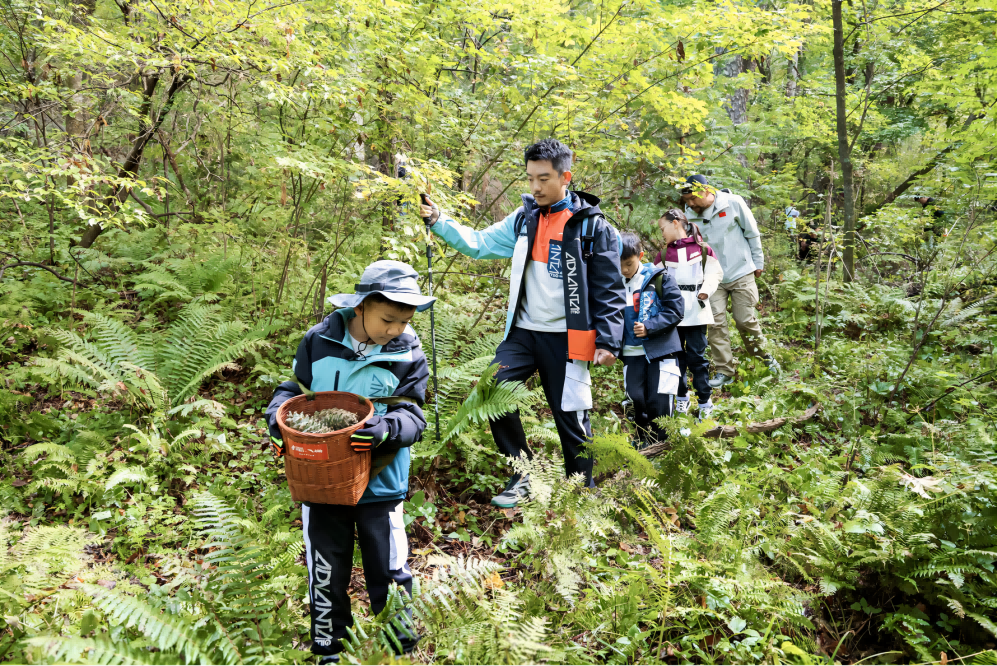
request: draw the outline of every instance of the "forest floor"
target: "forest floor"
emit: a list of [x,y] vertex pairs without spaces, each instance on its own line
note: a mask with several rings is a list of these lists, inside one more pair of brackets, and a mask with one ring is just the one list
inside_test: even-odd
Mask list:
[[[768,433],[717,440],[701,436],[712,424],[672,418],[669,447],[651,464],[630,448],[619,404],[623,397],[619,366],[594,371],[597,490],[587,491],[565,482],[548,411],[540,407],[523,416],[537,455],[534,498],[520,508],[500,511],[488,503],[511,472],[495,452],[486,428],[479,428],[427,458],[415,453],[407,510],[410,567],[434,590],[442,570],[479,567],[480,582],[457,592],[453,607],[418,610],[425,638],[412,658],[417,662],[543,661],[704,663],[778,661],[793,663],[931,661],[996,655],[987,606],[993,600],[990,531],[981,524],[993,509],[994,459],[983,420],[938,403],[927,419],[882,404],[910,350],[899,330],[908,307],[888,284],[860,293],[834,285],[825,298],[822,349],[813,350],[814,290],[798,272],[813,269],[783,258],[762,281],[762,321],[784,373],[773,378],[759,361],[744,359],[737,381],[714,399],[716,423],[739,425],[802,412],[816,401],[824,408],[814,421]],[[69,527],[83,542],[72,578],[57,587],[69,595],[95,586],[168,604],[216,548],[205,546],[204,492],[224,501],[240,516],[237,525],[273,562],[266,577],[274,615],[270,660],[301,662],[308,644],[300,510],[289,498],[282,464],[270,454],[262,414],[272,394],[272,369],[288,361],[298,334],[285,332],[271,342],[285,347],[269,364],[222,370],[200,389],[200,399],[221,403],[224,412],[197,419],[195,436],[183,436],[180,417],[155,421],[131,435],[125,426],[142,418],[124,394],[112,399],[30,386],[8,392],[22,416],[2,447],[10,483],[3,486],[5,535],[26,535],[37,527]],[[476,320],[481,307],[500,322],[502,305],[472,294],[459,303],[460,317],[444,296],[438,316],[444,321]],[[45,609],[47,626],[89,631],[85,594],[66,607]],[[358,617],[375,635],[358,552],[349,590]],[[951,367],[981,360],[941,338],[929,353],[949,355]],[[442,365],[487,364],[488,358],[469,341]],[[932,366],[917,364],[908,383],[914,396],[931,384]],[[9,369],[28,362],[40,350],[32,345],[5,359]],[[44,658],[37,645],[10,651],[10,658]],[[24,623],[42,611],[30,604],[10,611]],[[365,661],[387,658],[368,642],[359,653]],[[451,398],[459,393],[449,373],[440,382]],[[495,326],[471,338],[487,346]]]

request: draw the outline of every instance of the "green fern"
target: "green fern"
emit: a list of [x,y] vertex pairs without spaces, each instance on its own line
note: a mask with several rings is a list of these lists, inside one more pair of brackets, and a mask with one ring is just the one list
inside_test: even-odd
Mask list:
[[502,539],[502,547],[512,549],[529,549],[533,558],[537,558],[540,571],[553,585],[554,591],[569,603],[575,603],[593,557],[607,539],[619,533],[620,526],[613,518],[613,513],[618,507],[617,503],[604,495],[599,497],[583,487],[584,481],[579,474],[565,481],[562,461],[557,457],[550,457],[537,453],[532,460],[522,458],[512,461],[518,473],[530,475],[530,495],[528,500],[520,505],[523,512],[522,523],[514,524]]
[[965,304],[961,299],[954,299],[946,308],[943,314],[940,324],[942,328],[949,328],[958,326],[969,319],[977,316],[982,313],[983,307],[993,299],[997,294],[990,294],[969,304]]
[[[216,664],[269,663],[286,660],[284,653],[291,651],[289,631],[295,636],[300,632],[300,606],[289,599],[300,599],[306,590],[304,571],[296,561],[303,545],[300,538],[287,538],[288,532],[275,534],[256,521],[242,516],[232,506],[210,493],[199,493],[194,496],[194,512],[204,553],[200,562],[189,565],[175,561],[163,567],[164,574],[174,577],[168,588],[175,590],[175,597],[141,596],[88,584],[80,589],[109,625],[122,627],[126,636],[139,637],[157,653],[122,647],[100,632],[91,639],[64,640],[64,636],[38,636],[31,643],[43,649],[51,660],[84,663],[195,663]],[[43,548],[55,534],[43,539],[43,534],[21,542],[36,550]]]
[[208,652],[198,636],[194,623],[182,615],[163,613],[163,608],[155,606],[141,599],[96,586],[87,585],[83,588],[93,599],[95,604],[113,624],[135,629],[147,638],[150,643],[162,652],[169,652],[183,655],[186,663],[217,663]]
[[451,440],[461,440],[472,447],[476,446],[471,439],[461,437],[469,430],[486,426],[488,422],[503,415],[527,406],[532,403],[533,395],[521,382],[498,382],[494,379],[499,366],[495,364],[487,367],[475,386],[446,424],[439,443],[431,447],[420,447],[417,453],[419,457],[434,457]]
[[446,660],[452,663],[520,664],[563,660],[564,652],[550,644],[546,618],[526,616],[524,603],[517,594],[496,583],[502,567],[498,563],[486,560],[457,558],[437,553],[429,559],[435,568],[431,579],[427,581],[414,580],[411,600],[401,589],[392,586],[385,609],[374,619],[359,623],[344,642],[348,661],[355,664],[379,662],[398,650],[397,636],[412,631],[408,615],[425,631],[424,641],[431,644],[436,655],[448,655]]
[[496,364],[486,367],[474,389],[448,423],[442,441],[445,442],[471,425],[484,425],[490,421],[529,404],[532,395],[521,382],[498,382],[494,377],[500,366]]
[[36,373],[40,378],[89,393],[108,394],[123,393],[132,405],[147,410],[167,410],[193,396],[206,379],[222,369],[234,367],[234,361],[265,345],[261,332],[238,321],[225,321],[218,306],[195,302],[184,307],[179,316],[165,331],[139,333],[117,320],[99,313],[83,312],[83,320],[92,327],[90,339],[71,331],[53,328],[48,332],[60,345],[54,358],[36,358]]
[[135,648],[122,641],[116,641],[103,638],[90,639],[71,636],[65,637],[40,636],[28,639],[26,643],[41,649],[55,663],[120,665],[147,664],[172,664],[177,662],[174,653],[154,653],[145,649]]

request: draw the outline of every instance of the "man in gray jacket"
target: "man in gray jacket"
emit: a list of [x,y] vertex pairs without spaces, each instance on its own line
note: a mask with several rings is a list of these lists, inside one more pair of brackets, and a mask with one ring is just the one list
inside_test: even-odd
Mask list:
[[707,178],[701,174],[688,177],[682,192],[682,200],[686,207],[685,212],[689,220],[698,224],[707,242],[718,256],[723,270],[724,280],[710,299],[714,320],[708,334],[716,374],[709,382],[714,389],[733,382],[737,360],[733,356],[727,323],[727,304],[729,299],[736,326],[749,353],[764,360],[773,374],[780,372],[778,363],[765,349],[766,342],[755,311],[759,298],[755,278],[761,275],[764,268],[764,256],[757,224],[747,204],[740,196],[717,190],[709,185]]

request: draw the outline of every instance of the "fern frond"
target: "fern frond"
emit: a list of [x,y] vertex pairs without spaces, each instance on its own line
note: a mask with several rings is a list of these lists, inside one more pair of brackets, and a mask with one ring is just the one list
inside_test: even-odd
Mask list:
[[210,663],[209,655],[202,650],[195,626],[181,615],[164,613],[162,609],[140,599],[94,585],[85,585],[83,589],[94,599],[94,603],[108,618],[129,628],[135,628],[146,636],[151,643],[163,652],[178,652],[184,655],[188,663]]
[[169,664],[178,662],[177,655],[167,652],[153,653],[148,650],[132,648],[126,641],[117,641],[100,638],[93,639],[70,636],[38,636],[27,639],[26,643],[42,649],[53,662],[60,663],[116,665],[131,664]]
[[136,466],[122,467],[115,471],[108,479],[105,484],[105,490],[109,490],[114,487],[123,483],[148,483],[153,480],[146,472],[143,468]]
[[481,425],[529,404],[531,394],[522,382],[497,382],[494,377],[499,368],[498,364],[493,364],[482,374],[477,385],[452,418],[448,422],[445,433],[441,439],[441,444],[445,443],[472,424]]
[[122,322],[97,312],[86,312],[84,316],[84,321],[93,326],[93,333],[103,357],[104,364],[110,367],[124,362],[128,362],[148,368],[150,359],[142,359],[139,354],[141,347],[138,335],[130,328]]
[[125,381],[123,381],[131,395],[140,397],[142,402],[146,403],[150,409],[162,409],[169,404],[169,396],[167,390],[161,384],[156,374],[137,365],[127,362],[123,362],[119,365],[124,372]]
[[69,382],[75,387],[109,393],[125,391],[134,404],[149,410],[166,409],[186,401],[209,376],[230,365],[238,358],[254,352],[267,344],[260,330],[247,328],[241,321],[222,321],[219,307],[198,301],[187,305],[168,330],[139,335],[122,322],[98,313],[84,313],[84,321],[91,326],[92,341],[85,339],[74,332],[53,328],[47,332],[60,343],[55,358],[36,358],[36,374],[51,381]]
[[997,294],[990,294],[968,305],[964,305],[961,299],[955,299],[946,310],[945,316],[941,321],[941,326],[947,328],[958,326],[967,320],[980,314],[984,306],[994,298]]
[[72,450],[66,446],[52,442],[43,442],[31,445],[25,448],[20,452],[20,456],[25,460],[33,462],[42,455],[47,455],[46,462],[60,460],[75,461],[76,457]]
[[163,376],[174,404],[180,404],[192,395],[206,378],[229,365],[236,359],[267,344],[258,330],[248,330],[242,322],[221,322],[216,306],[192,304],[185,308],[177,322],[171,327],[167,337],[159,348],[160,365],[163,369]]
[[711,535],[724,533],[728,530],[730,523],[738,518],[741,512],[741,503],[739,498],[740,488],[737,484],[728,482],[707,496],[698,512],[696,524],[698,530],[705,535]]

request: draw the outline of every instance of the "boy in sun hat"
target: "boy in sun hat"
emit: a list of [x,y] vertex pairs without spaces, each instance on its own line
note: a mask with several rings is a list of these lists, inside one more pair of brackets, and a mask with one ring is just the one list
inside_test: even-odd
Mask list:
[[[412,575],[407,564],[408,548],[401,508],[409,486],[410,446],[421,439],[426,423],[422,410],[430,371],[418,337],[409,323],[415,313],[429,308],[436,298],[421,295],[417,272],[406,263],[384,260],[372,263],[365,270],[354,294],[336,294],[327,300],[339,308],[307,332],[298,347],[292,367],[295,377],[308,391],[348,391],[368,398],[397,397],[390,405],[375,401],[375,414],[351,438],[355,451],[372,451],[372,477],[357,506],[302,503],[302,517],[310,593],[312,651],[320,656],[320,663],[334,663],[353,620],[348,588],[352,571],[355,536],[359,544],[372,613],[377,614],[385,607],[390,584],[394,582],[411,594]],[[283,448],[275,414],[282,403],[303,392],[296,381],[287,381],[278,387],[266,411],[272,442]],[[413,632],[397,636],[404,652],[412,651],[418,638]]]

